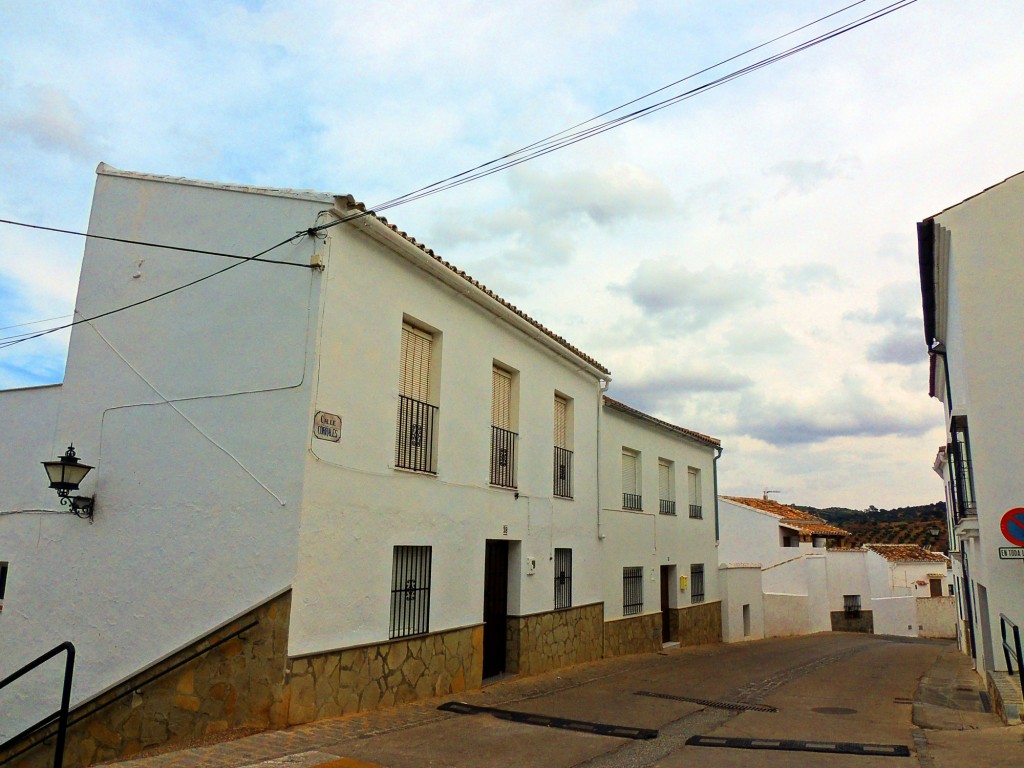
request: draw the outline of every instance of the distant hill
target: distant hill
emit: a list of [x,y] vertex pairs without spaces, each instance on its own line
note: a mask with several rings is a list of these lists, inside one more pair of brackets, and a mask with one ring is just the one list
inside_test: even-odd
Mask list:
[[866,543],[917,544],[929,550],[948,554],[948,537],[946,527],[946,504],[942,501],[932,504],[886,509],[871,507],[867,510],[856,510],[838,507],[822,509],[794,504],[797,508],[818,516],[848,531],[853,534],[843,542],[845,547],[858,547]]

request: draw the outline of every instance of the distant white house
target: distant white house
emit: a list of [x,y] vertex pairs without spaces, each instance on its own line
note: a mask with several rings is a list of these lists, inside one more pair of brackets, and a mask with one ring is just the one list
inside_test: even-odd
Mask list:
[[745,619],[741,625],[732,610],[738,602],[757,607],[758,601],[751,569],[758,567],[763,636],[783,636],[825,631],[856,631],[909,636],[955,637],[955,607],[948,591],[947,558],[914,545],[872,545],[846,550],[840,544],[849,533],[801,510],[771,500],[724,496],[720,498],[721,524],[720,558],[723,565],[722,575],[737,586],[726,589],[727,622],[722,633],[727,641],[756,635]]
[[1024,329],[1024,305],[1019,294],[1024,275],[1024,172],[1011,177],[917,224],[925,345],[923,352],[930,355],[929,394],[943,402],[947,443],[940,447],[935,466],[945,484],[951,536],[950,551],[956,565],[956,590],[962,619],[961,648],[976,658],[978,671],[1007,671],[1008,665],[1001,638],[1004,631],[1014,652],[1015,628],[1024,633],[1024,564],[1024,475],[1020,470],[1020,441],[1024,431],[1024,347],[1020,342]]
[[[348,196],[219,184],[126,172],[100,165],[88,232],[132,242],[90,238],[86,246],[64,381],[61,385],[0,392],[0,678],[66,639],[78,648],[72,702],[85,719],[72,733],[65,765],[86,765],[158,744],[240,727],[277,727],[470,688],[501,673],[531,674],[604,656],[721,639],[713,516],[717,439],[668,424],[603,396],[611,377],[607,368]],[[0,692],[1,729],[7,737],[51,710],[60,682],[45,668],[20,687]],[[72,443],[79,461],[94,466],[77,494],[94,499],[91,521],[65,514],[39,463],[63,455]],[[156,300],[109,314],[227,267],[231,270]],[[138,242],[174,245],[187,251],[149,247]]]

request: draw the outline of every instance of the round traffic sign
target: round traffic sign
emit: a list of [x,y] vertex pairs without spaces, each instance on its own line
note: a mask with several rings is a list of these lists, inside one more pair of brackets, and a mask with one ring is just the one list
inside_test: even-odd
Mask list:
[[1024,547],[1024,507],[1019,507],[1008,510],[1001,518],[1000,527],[1003,536],[1012,544],[1019,547]]

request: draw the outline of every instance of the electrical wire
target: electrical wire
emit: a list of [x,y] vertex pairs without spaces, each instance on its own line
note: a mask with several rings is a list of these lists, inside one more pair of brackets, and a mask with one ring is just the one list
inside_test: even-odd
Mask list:
[[[245,256],[223,252],[177,246],[166,244],[115,237],[33,224],[7,219],[0,218],[0,224],[5,224],[50,232],[73,235],[81,237],[168,250],[205,255],[210,255],[241,260],[250,258]],[[302,268],[311,269],[311,265],[285,261],[268,259],[259,259],[262,263],[301,267]]]
[[[75,326],[85,322],[89,322],[127,310],[155,300],[185,289],[220,275],[237,267],[255,260],[276,249],[297,239],[298,235],[292,235],[276,244],[242,260],[229,265],[221,269],[183,284],[138,301],[94,315],[52,328],[18,337],[0,341],[0,350],[11,346]],[[308,233],[302,232],[303,237]]]
[[[192,286],[256,259],[300,236],[315,236],[324,230],[450,189],[502,171],[580,142],[689,99],[801,52],[879,19],[918,1],[899,0],[785,50],[686,91],[582,130],[577,129],[764,47],[824,21],[865,2],[859,0],[840,9],[749,49],[597,115],[587,120],[482,164],[366,209],[358,213],[302,231],[253,256],[245,257],[220,252],[192,249],[78,232],[0,219],[0,223],[132,244],[240,259],[236,263],[200,278],[139,301],[86,318],[42,331],[0,338],[0,349],[120,312],[163,297]],[[267,262],[300,266],[293,263],[263,260]]]

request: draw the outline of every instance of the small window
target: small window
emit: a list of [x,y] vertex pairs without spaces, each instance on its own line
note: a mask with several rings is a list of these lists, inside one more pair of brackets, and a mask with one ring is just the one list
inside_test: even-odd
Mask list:
[[661,514],[672,515],[676,515],[673,475],[673,462],[665,459],[659,459],[659,511]]
[[639,454],[623,447],[622,454],[622,492],[623,496],[622,509],[627,510],[642,510],[642,499],[640,487],[640,477],[639,473],[640,461]]
[[5,595],[9,564],[8,562],[0,562],[0,602],[4,599]]
[[643,608],[643,584],[642,567],[637,566],[623,568],[623,615],[630,615],[642,613]]
[[432,550],[430,546],[395,546],[393,553],[393,570],[391,594],[390,627],[390,639],[426,633],[429,628],[431,566]]
[[688,491],[689,517],[693,519],[702,519],[702,501],[700,483],[700,470],[689,466],[687,471]]
[[567,548],[556,548],[554,552],[554,605],[556,609],[572,607],[572,550]]
[[704,602],[705,598],[704,564],[692,564],[690,571],[691,599],[691,603],[695,604]]
[[861,613],[861,595],[844,595],[844,612],[847,617],[854,618],[859,618]]

